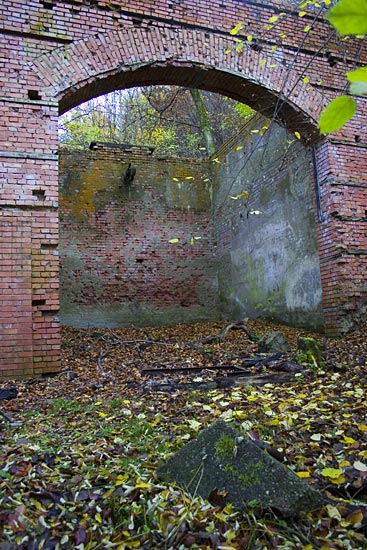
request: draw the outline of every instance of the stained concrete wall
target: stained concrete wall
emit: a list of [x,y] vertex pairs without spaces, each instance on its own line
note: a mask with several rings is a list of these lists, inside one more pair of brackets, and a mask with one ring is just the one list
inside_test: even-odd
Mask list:
[[[294,325],[320,328],[323,324],[323,318],[321,302],[322,297],[315,214],[315,196],[312,164],[309,150],[302,145],[295,136],[275,124],[268,130],[269,121],[257,115],[238,136],[220,150],[213,161],[217,174],[217,187],[214,194],[213,216],[214,220],[220,306],[224,316],[231,318],[266,316]],[[243,191],[248,192],[248,199],[233,199]]]
[[[150,156],[149,150],[104,147],[93,151],[60,151],[60,171],[61,175],[60,196],[61,323],[85,327],[145,326],[200,321],[219,318],[216,279],[212,242],[212,231],[209,170],[209,162],[186,159],[161,159]],[[131,186],[120,185],[129,162],[136,166],[136,176]]]

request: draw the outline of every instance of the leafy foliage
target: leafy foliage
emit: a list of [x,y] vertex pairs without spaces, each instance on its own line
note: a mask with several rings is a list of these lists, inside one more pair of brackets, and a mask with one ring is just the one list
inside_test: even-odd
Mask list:
[[[367,2],[364,0],[339,0],[336,5],[331,8],[327,15],[327,19],[335,26],[340,35],[359,35],[367,33]],[[341,96],[334,99],[322,113],[319,121],[319,125],[321,133],[327,133],[339,130],[347,122],[354,116],[357,105],[356,101],[346,96]],[[361,96],[367,94],[367,67],[363,67],[347,73],[348,80],[352,83],[349,90],[351,94]]]
[[[215,340],[209,346],[201,343],[203,337],[220,329],[218,325],[201,324],[149,330],[85,330],[63,329],[63,371],[54,378],[17,382],[18,398],[2,404],[2,408],[23,424],[19,427],[3,424],[1,432],[0,469],[0,541],[5,548],[54,550],[115,548],[119,550],[141,549],[184,550],[252,550],[269,549],[310,550],[315,549],[354,550],[366,548],[367,436],[365,395],[366,373],[364,368],[366,327],[345,341],[328,342],[325,368],[305,372],[297,382],[259,386],[240,386],[209,391],[176,391],[170,394],[149,391],[150,376],[144,375],[143,368],[185,366],[189,368],[202,367],[201,377],[210,378],[214,367],[231,363],[239,365],[255,352],[257,344],[247,339],[244,332],[230,331],[223,341]],[[249,433],[284,453],[289,466],[301,477],[323,492],[326,505],[317,513],[287,522],[271,513],[258,511],[250,504],[245,514],[219,501],[209,503],[178,488],[160,483],[155,476],[156,466],[218,417],[233,424],[245,434]],[[257,321],[249,323],[253,331],[260,335],[278,328],[286,333],[293,349],[302,332]],[[191,380],[193,374],[171,375],[178,380]]]
[[340,35],[362,35],[367,33],[367,2],[364,0],[340,0],[335,6],[331,8],[327,16],[327,18],[334,26],[338,31]]
[[348,96],[343,95],[338,97],[333,100],[323,112],[319,120],[320,133],[327,133],[336,131],[343,127],[346,122],[352,118],[356,110],[356,101]]
[[203,128],[203,117],[199,116],[189,89],[180,88],[172,86],[152,86],[114,92],[88,102],[74,109],[60,118],[59,137],[61,144],[74,147],[87,147],[94,140],[153,146],[159,153],[172,156],[196,157],[205,155],[207,148],[207,133],[212,134],[216,149],[237,131],[238,126],[254,114],[251,109],[232,100],[209,92],[200,92],[200,103],[204,109],[205,118],[209,128]]

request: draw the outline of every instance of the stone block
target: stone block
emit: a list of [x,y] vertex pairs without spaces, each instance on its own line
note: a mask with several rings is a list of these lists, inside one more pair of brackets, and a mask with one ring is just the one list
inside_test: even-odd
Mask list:
[[265,509],[270,508],[285,517],[294,516],[320,508],[324,502],[322,496],[286,466],[275,459],[223,421],[219,420],[201,432],[195,440],[189,442],[164,464],[158,468],[158,477],[167,482],[176,482],[178,486],[193,494],[198,494],[209,501],[213,494],[221,494],[225,502],[230,502],[239,509],[246,509],[250,503]]

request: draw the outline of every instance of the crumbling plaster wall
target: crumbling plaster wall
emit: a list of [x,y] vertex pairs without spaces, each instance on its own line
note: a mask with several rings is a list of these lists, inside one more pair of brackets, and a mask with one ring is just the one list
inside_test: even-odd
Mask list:
[[[224,315],[237,318],[264,316],[271,317],[293,325],[321,328],[323,324],[320,266],[317,243],[315,196],[310,152],[291,134],[276,124],[267,129],[270,122],[258,115],[228,144],[219,151],[213,162],[218,173],[213,215],[215,222],[220,307]],[[248,199],[236,198],[244,191],[248,191]]]

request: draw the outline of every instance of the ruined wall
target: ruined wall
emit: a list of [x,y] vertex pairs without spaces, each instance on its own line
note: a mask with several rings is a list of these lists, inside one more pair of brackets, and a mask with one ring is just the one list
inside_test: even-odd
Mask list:
[[[322,328],[323,318],[321,302],[322,297],[315,214],[313,175],[310,153],[296,138],[275,124],[261,136],[261,128],[265,129],[270,122],[260,116],[256,116],[237,137],[219,151],[213,163],[219,175],[214,208],[217,247],[219,294],[222,309],[226,316],[234,318],[264,316],[272,317],[294,325]],[[249,193],[248,199],[232,199],[245,190]]]
[[[296,325],[321,328],[323,324],[319,259],[317,246],[313,178],[310,151],[276,124],[262,137],[260,131],[267,121],[258,114],[209,161],[186,159],[160,159],[150,155],[149,150],[100,147],[93,151],[62,151],[60,157],[61,186],[60,190],[61,322],[78,326],[137,326],[229,318],[268,316]],[[138,167],[132,186],[120,185],[129,161]],[[245,190],[250,194],[248,200],[234,198]]]
[[[214,319],[218,316],[216,285],[212,247],[212,226],[210,216],[210,181],[208,177],[209,163],[205,161],[185,159],[163,159],[152,157],[148,150],[103,147],[92,151],[60,151],[60,221],[61,297],[60,314],[61,322],[78,326],[139,326]],[[136,166],[136,176],[131,186],[120,185],[129,162]],[[169,243],[173,239],[178,239],[177,243]]]

